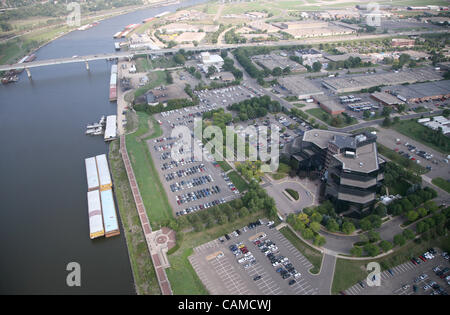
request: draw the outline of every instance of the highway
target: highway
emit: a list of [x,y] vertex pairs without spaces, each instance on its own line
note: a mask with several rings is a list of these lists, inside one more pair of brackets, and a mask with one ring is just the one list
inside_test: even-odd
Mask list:
[[[180,48],[163,48],[165,49],[151,50],[141,50],[109,53],[81,56],[74,56],[71,58],[61,58],[35,61],[27,63],[19,63],[7,65],[0,65],[0,71],[27,69],[38,67],[62,64],[73,63],[87,62],[95,60],[103,60],[113,58],[132,58],[133,56],[145,54],[154,55],[160,55],[177,52]],[[325,38],[319,38],[303,40],[296,40],[277,42],[258,43],[226,44],[221,43],[213,45],[208,45],[182,48],[186,51],[192,51],[196,52],[226,49],[234,49],[239,47],[260,46],[285,46],[304,45],[316,43],[322,43],[346,40],[351,40],[374,39],[393,36],[390,34],[380,34],[372,35],[362,35],[340,36]],[[395,34],[398,35],[416,35],[420,34],[433,33],[428,31],[424,31],[420,32],[406,32]]]

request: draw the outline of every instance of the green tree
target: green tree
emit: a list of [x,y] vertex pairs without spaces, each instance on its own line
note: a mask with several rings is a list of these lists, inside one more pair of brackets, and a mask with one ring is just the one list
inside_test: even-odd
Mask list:
[[415,235],[415,234],[412,230],[408,229],[406,229],[402,232],[402,236],[403,235],[405,239],[411,240],[414,239]]
[[380,236],[378,232],[371,230],[367,233],[370,243],[371,242],[377,242],[380,238]]
[[402,234],[398,234],[394,236],[394,244],[398,246],[401,246],[405,244],[406,242],[406,241],[403,235]]
[[373,257],[378,255],[379,253],[379,247],[377,245],[370,243],[366,243],[368,244],[364,245],[364,249],[368,254],[368,255]]
[[314,62],[312,66],[312,70],[315,72],[319,72],[321,70],[322,66],[322,65],[319,61],[315,61],[317,62]]
[[319,247],[324,245],[326,242],[326,241],[325,237],[321,236],[322,235],[317,234],[314,239],[314,245],[319,246]]
[[363,252],[362,248],[357,246],[354,246],[350,251],[350,253],[354,256],[358,257],[362,256]]
[[311,222],[309,226],[315,233],[318,233],[320,230],[320,223],[318,222]]
[[330,218],[327,223],[326,226],[327,230],[331,232],[335,232],[339,231],[339,225],[334,218]]
[[341,228],[342,232],[346,234],[351,234],[355,231],[355,227],[353,223],[348,221],[346,221],[342,224]]
[[387,252],[392,249],[393,245],[391,242],[384,240],[382,241],[381,241],[379,245],[383,251],[383,252]]
[[415,221],[419,216],[418,212],[414,210],[412,210],[407,213],[407,219],[411,222]]

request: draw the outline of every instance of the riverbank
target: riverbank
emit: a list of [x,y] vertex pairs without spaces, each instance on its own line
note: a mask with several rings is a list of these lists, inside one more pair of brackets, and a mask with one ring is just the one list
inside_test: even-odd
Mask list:
[[[77,30],[79,26],[69,27],[64,21],[64,23],[52,25],[48,27],[42,28],[35,30],[28,31],[0,42],[0,64],[10,64],[16,62],[25,56],[35,52],[55,40],[72,32]],[[96,15],[89,16],[82,20],[82,25],[90,24],[95,21],[101,21],[129,13],[144,9],[162,7],[179,3],[178,0],[166,1],[139,6],[131,6],[126,9],[122,8],[113,10],[106,10],[106,11]]]
[[123,162],[119,152],[119,141],[115,140],[110,145],[109,160],[115,188],[115,193],[126,241],[136,292],[139,295],[160,295],[161,293],[158,283],[155,271],[146,243],[143,231],[139,222],[139,218],[132,194]]

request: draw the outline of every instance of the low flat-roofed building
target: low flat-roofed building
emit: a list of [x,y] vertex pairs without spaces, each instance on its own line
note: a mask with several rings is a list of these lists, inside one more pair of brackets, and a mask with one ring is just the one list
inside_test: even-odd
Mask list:
[[285,30],[290,30],[311,29],[324,28],[328,27],[328,22],[310,20],[306,20],[304,21],[300,21],[282,22],[272,23],[272,24],[280,29]]
[[305,72],[308,70],[304,66],[290,59],[286,56],[282,56],[276,53],[272,53],[267,55],[257,55],[251,57],[252,61],[257,64],[272,70],[277,67],[279,67],[282,69],[289,67],[292,72]]
[[392,94],[405,100],[409,103],[416,102],[421,102],[429,100],[439,99],[446,98],[450,98],[450,80],[441,80],[443,81],[428,82],[422,83],[418,83],[406,85],[398,85],[386,87],[382,87],[382,91],[387,91]]
[[371,94],[371,96],[372,98],[386,106],[392,106],[400,104],[404,104],[404,102],[403,102],[395,96],[388,93],[382,92],[375,92]]
[[384,177],[384,168],[385,160],[378,155],[376,144],[376,135],[369,133],[350,134],[325,130],[314,129],[305,132],[303,136],[294,140],[294,144],[290,146],[291,159],[297,163],[299,171],[319,172],[325,185],[324,197],[329,198],[337,204],[357,211],[365,211],[376,202],[376,194]]
[[222,67],[224,62],[223,58],[219,55],[215,54],[211,54],[208,52],[204,52],[200,53],[200,59],[202,63],[205,67],[214,66],[219,69]]
[[298,99],[306,99],[312,97],[310,96],[325,94],[320,88],[316,86],[309,80],[297,75],[289,75],[291,76],[282,77],[277,80],[281,88],[288,91],[290,94],[298,97]]
[[334,116],[343,113],[345,110],[342,106],[332,99],[327,96],[323,95],[314,95],[313,98],[316,101],[320,108],[321,108],[328,113]]
[[306,38],[315,37],[332,36],[352,34],[356,32],[355,30],[338,26],[330,24],[326,27],[308,28],[293,28],[283,29],[281,30],[289,34],[295,38]]
[[413,47],[415,44],[415,40],[413,39],[395,38],[391,40],[391,45],[394,47]]
[[325,56],[325,58],[331,61],[337,62],[340,61],[344,61],[350,58],[351,57],[355,58],[358,57],[360,58],[362,62],[370,62],[372,61],[372,57],[369,55],[360,54],[352,53],[345,53],[347,54],[335,55],[329,55]]
[[417,68],[403,71],[382,73],[349,75],[332,78],[326,78],[322,80],[322,85],[338,93],[354,92],[359,91],[362,89],[366,89],[377,86],[386,85],[384,86],[403,84],[407,83],[411,84],[419,82],[442,80],[442,76],[433,69],[429,68]]
[[406,51],[402,51],[395,53],[395,54],[397,58],[402,54],[408,54],[411,58],[411,59],[416,61],[422,59],[429,59],[430,55],[426,53],[421,51],[409,50],[404,50]]
[[280,29],[280,28],[274,26],[268,23],[265,23],[264,21],[256,20],[258,21],[253,21],[249,23],[247,23],[247,26],[252,29],[258,31],[270,33],[276,33],[281,30]]

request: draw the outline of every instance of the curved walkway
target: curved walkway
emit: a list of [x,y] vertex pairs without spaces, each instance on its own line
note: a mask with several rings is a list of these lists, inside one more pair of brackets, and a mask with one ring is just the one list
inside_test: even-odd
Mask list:
[[168,279],[165,270],[168,266],[166,261],[160,257],[158,250],[155,250],[155,236],[156,232],[152,234],[152,231],[145,208],[130,161],[126,147],[125,135],[120,135],[120,151],[126,170],[133,196],[139,216],[143,231],[155,270],[160,288],[163,295],[173,295],[173,293]]

